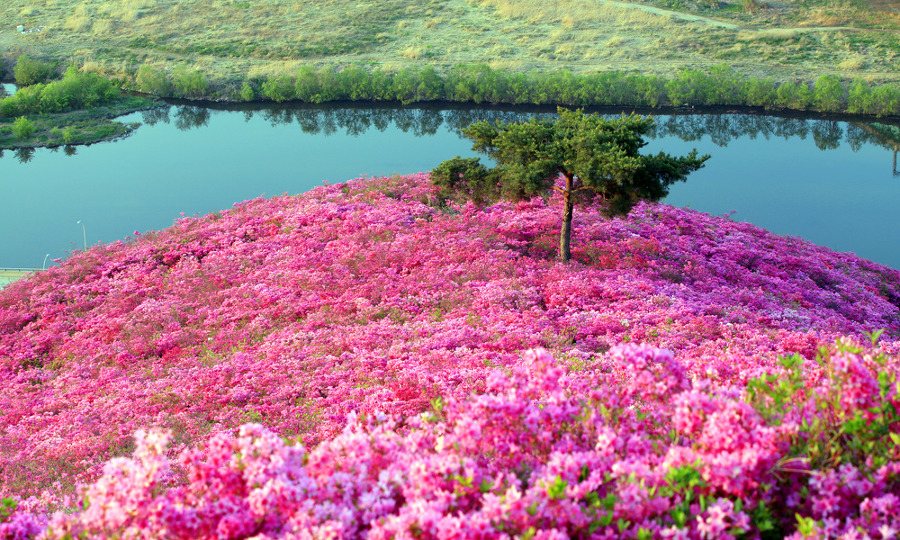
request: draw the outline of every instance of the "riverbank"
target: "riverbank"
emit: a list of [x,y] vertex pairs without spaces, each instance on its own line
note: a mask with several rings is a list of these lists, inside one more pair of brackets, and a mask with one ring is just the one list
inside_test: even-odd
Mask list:
[[114,101],[94,107],[59,113],[30,115],[19,117],[26,119],[31,126],[26,135],[16,134],[15,127],[17,119],[5,118],[0,120],[0,150],[25,150],[42,147],[51,147],[83,145],[112,140],[128,135],[141,124],[137,123],[124,124],[113,119],[130,113],[148,109],[154,107],[154,101],[138,96],[122,96]]
[[[243,81],[239,91],[227,98],[236,101],[255,101],[322,103],[340,101],[396,101],[405,104],[434,101],[498,105],[545,105],[575,107],[633,107],[653,109],[672,107],[746,107],[764,111],[834,113],[900,118],[900,84],[871,85],[863,80],[845,81],[834,75],[824,75],[813,81],[776,82],[772,79],[743,76],[726,63],[714,65],[708,72],[695,69],[683,69],[666,76],[644,75],[617,71],[577,74],[567,70],[550,73],[519,73],[491,68],[488,64],[457,66],[442,74],[429,67],[405,69],[395,72],[349,66],[340,69],[303,67],[297,73],[259,81]],[[140,90],[158,93],[172,92],[183,97],[191,97],[186,85],[143,66],[134,80]],[[195,79],[203,76],[198,72],[194,72]],[[148,75],[141,80],[141,71]]]
[[120,81],[125,87],[159,97],[180,99],[201,103],[330,103],[433,103],[505,106],[628,107],[647,109],[732,107],[747,108],[748,112],[817,113],[900,119],[900,84],[873,85],[862,79],[847,81],[832,75],[824,75],[813,81],[778,82],[772,79],[743,76],[725,63],[713,66],[709,72],[694,69],[683,69],[667,76],[645,75],[617,71],[577,74],[567,70],[550,73],[535,72],[521,73],[492,68],[489,64],[460,65],[442,73],[429,66],[406,68],[396,71],[350,65],[339,68],[303,66],[293,74],[239,81],[223,89],[211,83],[203,72],[180,65],[172,72],[141,66],[131,79]]

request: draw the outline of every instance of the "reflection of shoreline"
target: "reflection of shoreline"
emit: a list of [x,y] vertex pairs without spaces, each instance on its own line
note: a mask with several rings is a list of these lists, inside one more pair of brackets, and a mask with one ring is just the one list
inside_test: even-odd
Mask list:
[[[511,108],[450,106],[444,109],[434,106],[410,106],[406,107],[377,104],[362,106],[358,103],[335,105],[253,105],[227,106],[209,103],[178,102],[166,103],[140,113],[143,122],[149,125],[171,122],[178,129],[184,131],[207,126],[213,112],[242,112],[247,120],[259,115],[274,126],[296,124],[307,134],[328,136],[340,132],[356,137],[371,129],[382,131],[392,128],[419,136],[433,135],[443,128],[459,133],[462,128],[476,121],[514,122],[555,114],[555,109],[530,107]],[[882,123],[801,117],[796,115],[775,116],[771,115],[738,113],[731,109],[710,113],[689,113],[682,109],[670,109],[667,115],[660,115],[661,110],[637,111],[646,114],[652,112],[656,122],[649,138],[672,136],[688,142],[698,141],[707,136],[715,145],[724,147],[740,137],[762,138],[805,139],[810,136],[820,150],[838,149],[845,143],[855,152],[867,143],[883,147],[893,152],[893,173],[899,176],[897,155],[900,150],[900,126]],[[602,115],[616,117],[627,113],[617,109],[597,109]],[[29,161],[33,152],[21,152],[16,155],[21,162]],[[67,146],[66,154],[73,153]]]
[[[182,131],[207,126],[212,111],[241,111],[247,120],[259,115],[273,125],[298,124],[304,133],[327,136],[340,131],[352,136],[357,136],[373,128],[384,132],[389,126],[418,136],[433,135],[444,126],[457,132],[471,123],[482,120],[502,122],[523,121],[531,117],[553,115],[552,109],[513,109],[456,107],[443,109],[435,107],[343,106],[289,106],[253,107],[204,107],[184,103],[143,112],[143,121],[150,125],[160,122],[169,123],[171,108],[175,126]],[[684,141],[695,141],[707,136],[717,146],[724,146],[741,137],[777,137],[785,139],[811,137],[820,150],[838,149],[845,142],[854,152],[867,142],[895,151],[900,140],[900,127],[888,124],[848,121],[726,112],[710,114],[686,114],[681,109],[670,115],[653,114],[657,121],[649,137],[655,138],[674,136]],[[622,111],[600,110],[601,114],[613,117],[621,115]]]

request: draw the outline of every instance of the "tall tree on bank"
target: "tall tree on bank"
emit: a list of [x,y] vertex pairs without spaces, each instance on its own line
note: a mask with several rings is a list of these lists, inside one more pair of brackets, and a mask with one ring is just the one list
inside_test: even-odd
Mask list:
[[531,119],[526,122],[495,124],[483,121],[472,124],[461,131],[474,142],[473,149],[486,154],[498,164],[492,169],[485,168],[477,158],[455,158],[442,163],[432,171],[431,178],[445,197],[460,197],[482,202],[500,199],[522,199],[557,191],[563,198],[563,221],[560,238],[559,259],[570,260],[572,218],[575,202],[600,197],[605,203],[602,208],[608,216],[626,215],[638,200],[657,201],[666,195],[672,183],[684,180],[688,174],[702,167],[709,155],[698,156],[696,149],[684,157],[674,157],[662,152],[655,155],[639,155],[639,149],[647,144],[642,138],[652,129],[652,119],[634,115],[611,119],[577,110],[559,108],[557,119]]

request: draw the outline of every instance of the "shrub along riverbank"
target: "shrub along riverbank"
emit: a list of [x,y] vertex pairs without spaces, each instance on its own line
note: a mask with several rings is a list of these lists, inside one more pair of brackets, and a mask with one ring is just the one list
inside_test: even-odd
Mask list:
[[707,72],[694,69],[678,70],[670,77],[611,71],[588,74],[575,74],[567,70],[525,73],[494,69],[485,64],[458,66],[442,73],[430,66],[394,71],[347,66],[342,68],[303,66],[293,75],[249,79],[218,86],[211,85],[202,73],[182,66],[170,72],[143,66],[125,84],[129,87],[161,97],[234,101],[297,101],[315,103],[335,101],[377,101],[410,103],[430,101],[443,101],[457,103],[531,105],[656,107],[667,106],[741,106],[788,110],[885,116],[900,115],[900,84],[872,85],[863,80],[844,81],[833,75],[824,75],[813,81],[780,82],[744,76],[725,64],[717,65]]
[[[119,137],[135,129],[136,125],[127,125],[111,120],[116,117],[152,106],[152,102],[145,98],[125,95],[108,79],[96,73],[80,72],[74,67],[68,68],[60,80],[46,82],[52,75],[46,64],[26,59],[17,64],[17,68],[27,64],[31,70],[16,70],[16,81],[31,83],[22,87],[13,95],[0,99],[0,149],[30,148],[44,146],[87,144]],[[36,70],[44,75],[38,78],[30,75]]]
[[[0,148],[22,148],[90,143],[119,136],[135,128],[110,121],[115,116],[153,106],[148,100],[123,97],[117,86],[158,97],[235,102],[301,102],[318,104],[337,101],[418,103],[423,102],[469,103],[499,105],[560,105],[574,107],[682,107],[724,106],[892,117],[900,115],[900,84],[871,85],[863,80],[843,81],[833,75],[824,75],[812,82],[781,82],[742,76],[724,63],[707,72],[691,69],[677,71],[672,78],[621,72],[602,72],[576,75],[568,71],[524,73],[493,69],[485,64],[457,66],[442,74],[430,66],[393,71],[346,66],[342,68],[303,66],[295,74],[211,84],[203,72],[181,65],[171,70],[157,70],[143,65],[129,76],[114,81],[70,67],[59,81],[26,85],[14,95],[0,100]],[[40,63],[27,58],[31,74]],[[78,110],[87,112],[69,116],[60,114]]]

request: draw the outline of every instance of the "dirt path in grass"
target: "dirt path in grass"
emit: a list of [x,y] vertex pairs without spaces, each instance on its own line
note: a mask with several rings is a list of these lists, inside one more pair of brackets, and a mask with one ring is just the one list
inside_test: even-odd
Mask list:
[[620,8],[631,9],[635,9],[671,18],[694,22],[701,22],[711,26],[729,29],[742,29],[739,25],[718,20],[707,17],[662,9],[656,7],[610,0],[600,0],[602,3]]
[[[899,33],[895,30],[864,29],[848,26],[802,26],[794,27],[758,28],[744,26],[705,16],[673,11],[646,5],[612,0],[599,0],[600,3],[624,9],[634,9],[679,20],[702,23],[709,26],[727,29],[764,33],[769,32],[793,32],[800,33],[823,32],[835,32],[842,31],[859,32],[863,31],[876,32]],[[896,2],[888,1],[881,3],[892,4]],[[900,4],[893,8],[900,11]]]

